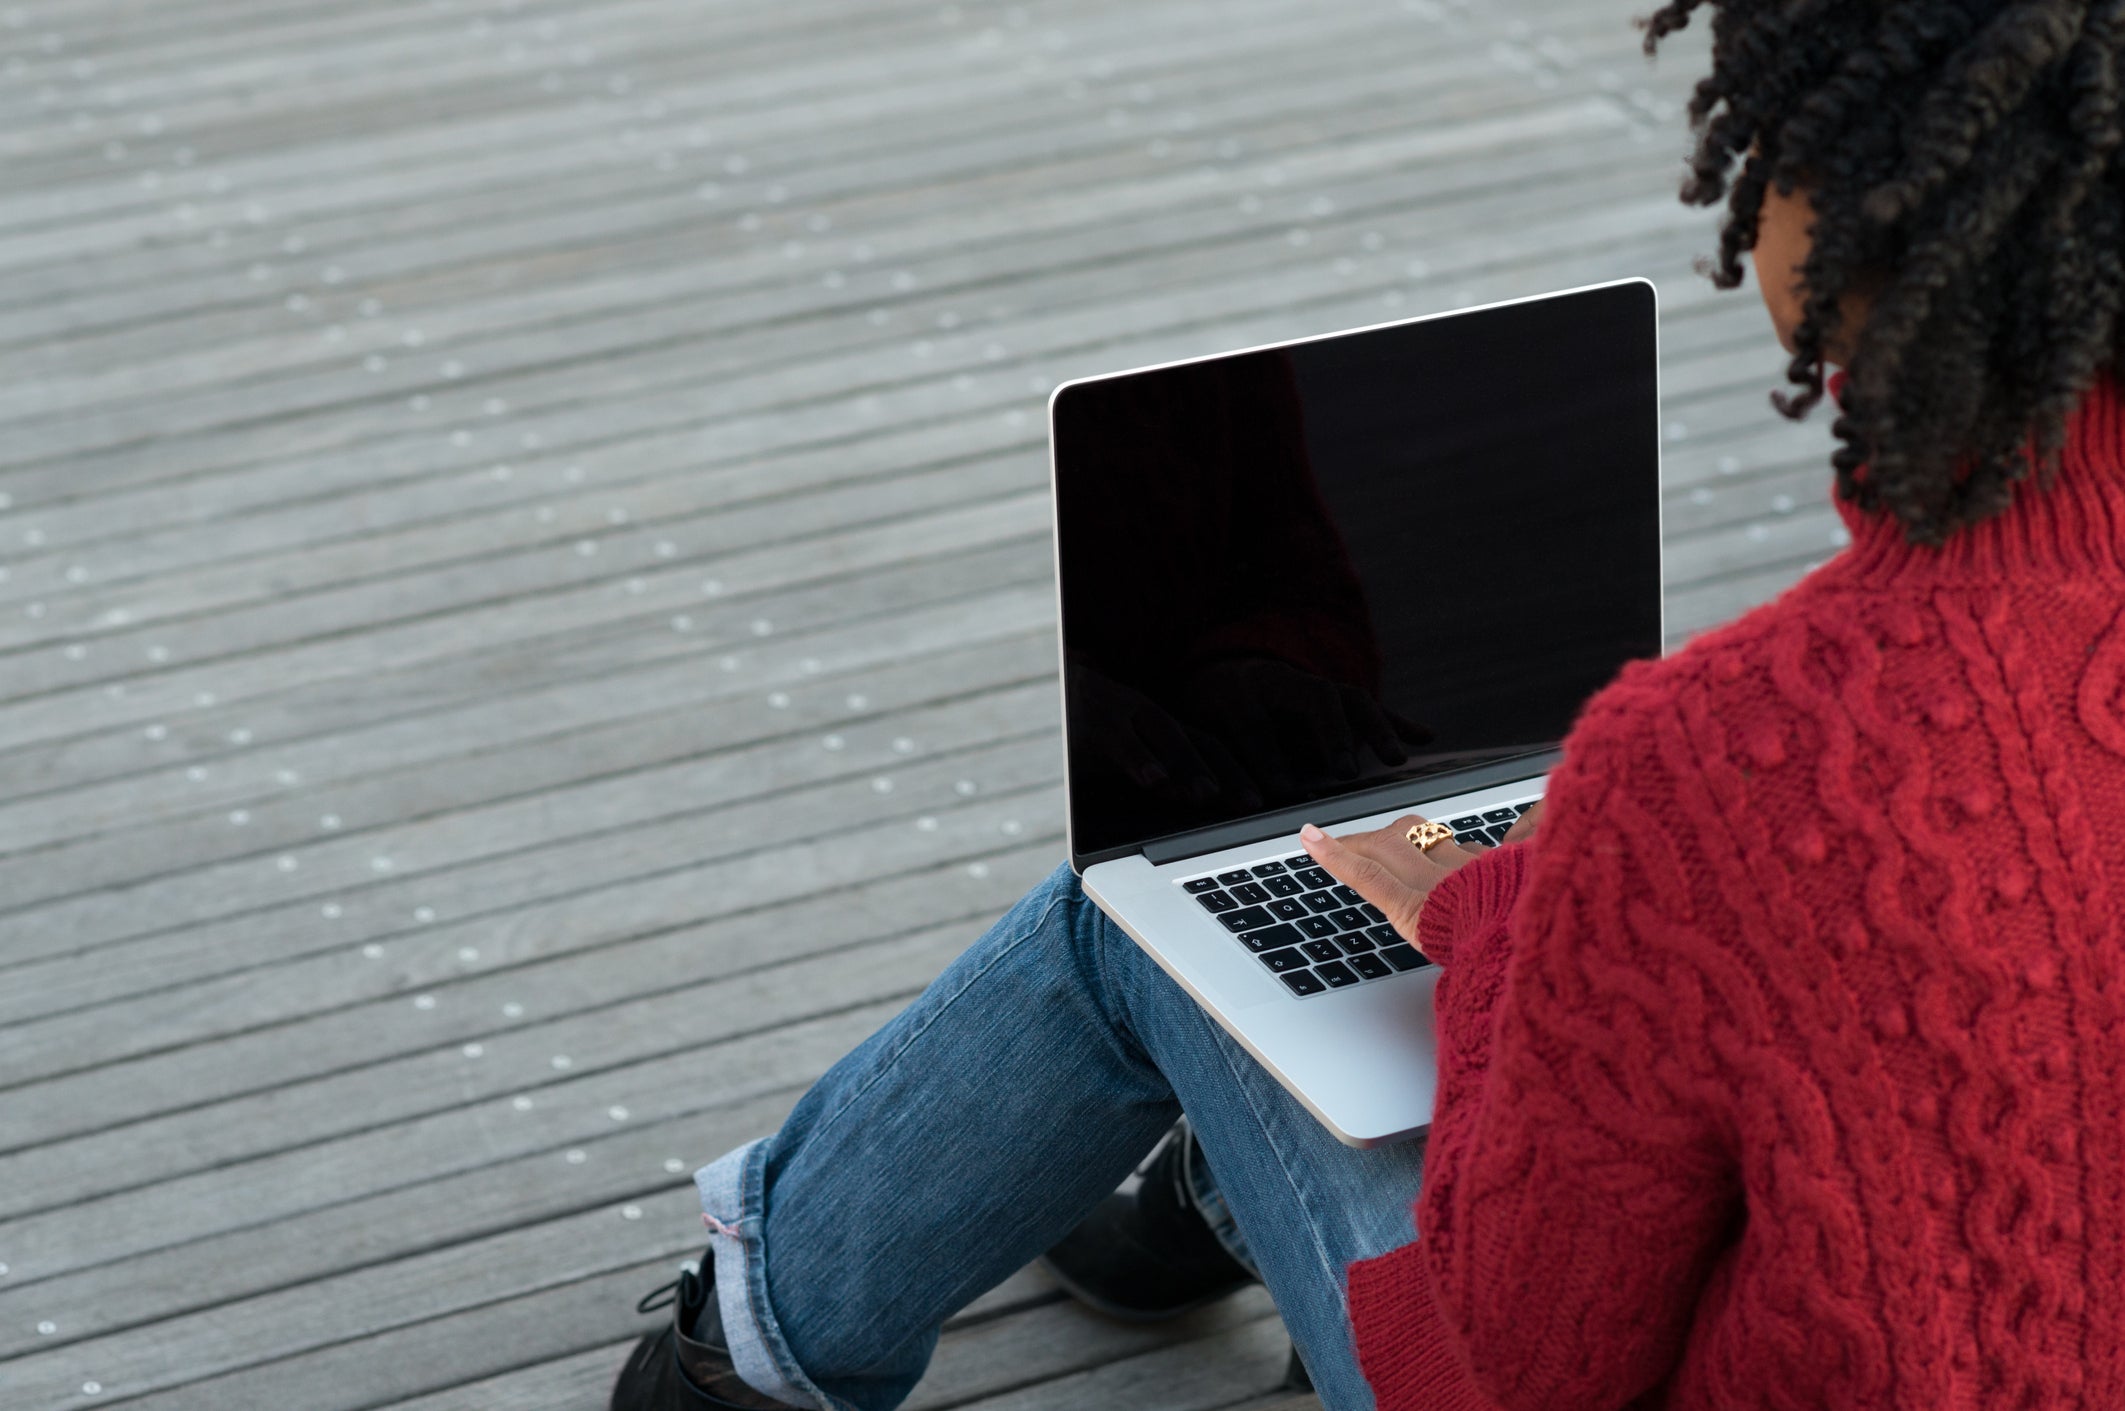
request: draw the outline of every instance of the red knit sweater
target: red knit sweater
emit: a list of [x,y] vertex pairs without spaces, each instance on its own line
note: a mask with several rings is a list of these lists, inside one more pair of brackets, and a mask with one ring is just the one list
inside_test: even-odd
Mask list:
[[1350,1268],[1349,1292],[1361,1363],[1384,1411],[1806,1408],[2125,1408],[2125,707],[2125,401],[2108,381],[2080,409],[2059,479],[1937,551],[1907,546],[1894,524],[1839,505],[1854,542],[1778,599],[1660,661],[1635,663],[1585,707],[1566,744],[1537,837],[1461,868],[1432,894],[1419,940],[1445,969],[1437,1000],[1442,1078],[1413,1244]]

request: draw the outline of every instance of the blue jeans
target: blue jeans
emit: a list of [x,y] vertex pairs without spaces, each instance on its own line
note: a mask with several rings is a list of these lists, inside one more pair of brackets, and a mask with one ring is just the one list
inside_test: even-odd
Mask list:
[[890,1411],[922,1376],[946,1319],[1058,1240],[1112,1190],[1185,1110],[1231,1214],[1330,1411],[1362,1411],[1374,1403],[1356,1365],[1345,1299],[1345,1266],[1412,1240],[1422,1143],[1358,1150],[1341,1145],[1089,900],[1066,865],[1034,889],[896,1017],[832,1068],[800,1101],[778,1132],[724,1156],[695,1175],[710,1228],[723,1326],[740,1376],[770,1398],[823,1411]]

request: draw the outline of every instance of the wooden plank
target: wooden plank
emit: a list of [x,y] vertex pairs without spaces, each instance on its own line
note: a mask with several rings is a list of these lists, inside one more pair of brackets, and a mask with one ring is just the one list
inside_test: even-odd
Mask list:
[[[370,321],[351,328],[346,339],[335,345],[312,334],[302,335],[304,345],[328,352],[331,360],[256,387],[237,386],[220,396],[193,396],[175,407],[146,404],[113,414],[18,424],[8,448],[26,497],[34,494],[38,476],[18,468],[31,461],[61,454],[87,454],[137,440],[138,428],[151,423],[163,437],[205,431],[228,419],[262,422],[303,409],[372,404],[377,398],[427,392],[438,395],[455,390],[437,372],[450,358],[462,355],[468,383],[482,397],[514,390],[498,377],[495,353],[482,358],[480,345],[409,355],[398,345],[399,331],[388,324]],[[1370,164],[1413,162],[1426,156],[1449,155],[1484,143],[1494,131],[1529,128],[1537,117],[1572,129],[1603,121],[1614,122],[1603,106],[1591,101],[1535,108],[1527,120],[1505,115],[1483,121],[1403,134],[1362,147],[1335,149],[1344,163],[1361,156]],[[810,278],[795,291],[799,300],[837,305],[849,319],[857,318],[878,300],[898,294],[894,277],[909,276],[931,291],[947,290],[962,279],[950,263],[953,251],[933,252],[923,261],[893,263],[893,250],[881,248],[875,265],[847,277],[847,291],[832,297],[813,283],[829,270],[801,268]],[[718,268],[787,285],[791,274],[782,243],[719,261]],[[1099,245],[1138,247],[1127,231],[1103,222],[1077,233],[1078,255],[1067,264],[1087,265],[1097,273],[1101,265],[1090,256]],[[528,421],[546,439],[559,445],[560,428],[551,416]],[[676,349],[665,348],[654,363],[668,380],[672,369],[683,364]],[[361,359],[372,354],[384,359],[375,373],[365,372]],[[1281,237],[1290,218],[1259,233]],[[1407,176],[1403,177],[1401,205],[1411,205]],[[715,330],[715,346],[727,348],[727,332]],[[861,342],[878,341],[875,331],[858,330]],[[425,258],[433,242],[422,241],[418,247]],[[563,357],[575,343],[552,350]],[[1668,202],[1653,208],[1671,216]],[[570,340],[588,335],[570,328]],[[1082,212],[1082,201],[1073,204],[1072,212]],[[1359,212],[1377,217],[1391,212]],[[289,349],[279,359],[289,362]]]
[[1078,1411],[1091,1407],[1126,1407],[1133,1411],[1208,1411],[1253,1402],[1282,1383],[1292,1343],[1280,1320],[1272,1313],[1257,1320],[1217,1330],[1200,1339],[1175,1343],[1078,1372],[970,1401],[951,1403],[974,1411]]
[[[624,592],[624,582],[585,580],[570,565],[583,554],[557,551],[550,555],[559,584],[548,590],[433,618],[412,619],[349,635],[343,640],[302,641],[270,652],[207,660],[135,678],[121,697],[104,693],[101,682],[57,685],[0,706],[0,738],[8,749],[81,734],[86,713],[95,724],[153,725],[169,715],[285,690],[291,680],[347,682],[379,671],[463,659],[492,649],[494,641],[587,634],[630,619],[667,620],[675,612],[689,613],[695,626],[685,635],[696,651],[729,653],[773,635],[775,594],[1045,533],[1047,498],[1036,491],[951,507],[915,519],[886,521],[813,539],[808,552],[797,557],[781,547],[742,552],[717,561],[715,571],[730,590],[705,600],[700,585],[701,569],[661,567],[650,535],[630,536],[622,544],[596,553],[621,562],[621,573],[644,579],[646,592]],[[785,623],[804,600],[791,593],[781,603]],[[801,611],[790,627],[810,626]],[[770,622],[770,633],[758,633],[753,624]]]
[[[1020,544],[1009,543],[883,569],[867,576],[863,611],[851,612],[844,582],[837,580],[748,604],[776,630],[740,644],[706,638],[690,608],[665,617],[635,617],[607,630],[538,636],[437,662],[414,663],[349,680],[298,683],[232,704],[215,695],[141,728],[104,729],[46,749],[0,754],[0,777],[11,796],[26,800],[100,780],[158,778],[170,789],[233,776],[256,795],[277,796],[289,788],[284,769],[325,782],[478,750],[480,743],[538,739],[589,721],[750,696],[768,700],[809,698],[826,682],[861,687],[861,675],[893,661],[983,645],[1053,624],[1053,588]],[[310,796],[323,813],[336,808],[337,796]],[[719,578],[716,593],[700,588],[703,601],[727,597]],[[338,742],[328,759],[315,746],[324,738]],[[613,701],[614,686],[626,687],[625,706]]]
[[[433,235],[453,228],[416,208],[430,199],[484,224],[510,215],[529,229],[502,239],[497,252],[537,248],[539,231],[563,228],[655,229],[683,213],[698,228],[707,209],[695,190],[705,176],[729,191],[734,212],[775,182],[797,182],[811,199],[843,205],[850,197],[928,184],[955,170],[986,181],[1004,150],[1021,166],[1104,158],[1104,166],[1143,173],[1173,168],[1147,159],[1138,135],[1095,120],[1094,95],[1059,82],[1028,86],[1022,75],[986,66],[973,72],[922,49],[901,55],[910,83],[885,94],[849,89],[845,75],[732,72],[716,85],[712,103],[676,95],[645,120],[638,105],[573,103],[456,133],[426,125],[412,139],[435,152],[395,162],[388,131],[271,159],[289,175],[238,160],[217,165],[230,191],[191,188],[192,228],[249,227],[248,209],[266,202],[269,223],[300,223],[307,244],[291,273],[252,281],[243,263],[266,257],[276,271],[289,270],[287,252],[253,234],[179,253],[186,267],[220,279],[199,288],[153,294],[128,317],[192,307],[211,289],[252,303],[267,293],[277,305],[288,281],[344,252],[354,255],[356,274],[392,271],[394,257],[418,252],[388,239],[425,228]],[[1143,44],[1131,43],[1124,73],[1100,84],[1124,103],[1133,87],[1151,81],[1167,99],[1213,105],[1194,117],[1206,131],[1274,134],[1276,119],[1330,109],[1343,124],[1378,126],[1381,118],[1341,103],[1317,82],[1340,49],[1362,40],[1345,24],[1239,24],[1216,35],[1139,17]],[[127,285],[129,244],[174,233],[168,196],[86,231]],[[1263,47],[1283,49],[1294,80],[1243,108],[1232,98]],[[59,254],[48,234],[0,236],[0,262],[36,269]],[[773,167],[739,178],[713,133],[733,124],[745,132],[743,151],[773,150]],[[945,114],[1005,98],[1015,100],[979,128],[950,122]],[[347,238],[353,221],[385,213],[374,252]],[[1391,34],[1384,54],[1423,71],[1424,51]],[[1459,75],[1427,75],[1445,88],[1499,75],[1465,66]],[[60,274],[53,292],[94,292],[78,275]],[[455,235],[424,262],[474,248]],[[535,145],[542,151],[536,166],[510,150],[511,141]],[[842,65],[874,69],[881,57],[838,58]],[[533,175],[543,167],[557,179],[540,190]],[[653,150],[674,155],[668,167],[651,160]],[[98,298],[95,305],[122,314],[119,302]],[[328,170],[344,173],[343,185],[319,178]],[[1347,73],[1345,78],[1363,88],[1377,80]],[[581,224],[608,207],[594,228]],[[313,227],[322,244],[306,248]],[[1221,70],[1219,48],[1234,62]]]
[[[24,952],[67,954],[25,918],[36,917],[66,934],[75,951],[108,949],[99,943],[209,926],[235,938],[294,927],[317,937],[414,932],[436,921],[490,917],[494,898],[508,898],[502,910],[570,897],[599,886],[682,874],[708,863],[749,884],[771,870],[760,851],[776,843],[797,844],[820,819],[835,819],[843,830],[895,819],[909,826],[972,793],[1006,795],[1049,785],[1061,765],[1048,721],[1006,722],[991,739],[901,769],[894,758],[757,798],[674,808],[665,818],[468,860],[460,853],[481,847],[476,831],[422,833],[416,824],[357,841],[338,885],[268,867],[206,869],[158,884],[146,897],[117,892],[62,901],[15,915]],[[564,855],[569,868],[558,877],[549,868]]]
[[73,668],[72,674],[79,676],[84,674],[84,669],[78,665]]
[[[772,1131],[802,1090],[789,1088],[737,1103],[713,1102],[654,1121],[642,1110],[623,1128],[608,1121],[598,1095],[564,1090],[539,1092],[544,1129],[536,1149],[515,1141],[499,1144],[476,1166],[389,1187],[383,1169],[357,1169],[354,1187],[338,1182],[335,1203],[50,1276],[0,1294],[0,1309],[13,1316],[0,1328],[0,1358],[69,1344],[419,1253],[441,1239],[459,1241],[528,1227],[589,1208],[620,1209],[645,1195],[692,1191],[690,1171],[738,1145]],[[703,1054],[674,1055],[608,1075],[602,1086],[632,1103],[715,1094],[699,1080]],[[967,1322],[1062,1297],[1047,1275],[1030,1267],[969,1306],[956,1321]],[[787,1040],[811,1036],[811,1057],[823,1066],[854,1021],[852,1015],[786,1032]],[[665,1225],[676,1248],[699,1250],[698,1222],[682,1220]],[[508,1294],[508,1270],[498,1270],[497,1294]],[[36,1331],[44,1321],[55,1325],[50,1335]]]
[[1102,1318],[1073,1304],[1062,1303],[968,1329],[959,1335],[950,1358],[941,1353],[906,1404],[909,1411],[961,1406],[1008,1408],[1118,1406],[1160,1411],[1207,1407],[1275,1384],[1290,1344],[1265,1290],[1257,1286],[1167,1324],[1126,1324]]
[[[168,1049],[250,1026],[268,1025],[348,998],[343,964],[304,966],[284,953],[269,970],[243,969],[217,981],[200,979],[184,986],[181,995],[155,989],[131,1001],[71,1009],[11,1025],[0,1048],[0,1062],[11,1087],[134,1055],[165,1054]],[[920,810],[937,807],[982,771],[987,756],[975,749],[1005,739],[976,715],[939,716],[938,727],[963,729],[961,748],[927,759],[914,751],[902,756],[882,740],[862,753],[876,753],[876,760],[849,759],[847,749],[824,750],[808,739],[795,751],[832,761],[833,775],[813,782],[854,781],[878,793],[881,781],[918,811],[880,809],[870,818],[849,818],[841,825],[888,826],[934,815]],[[519,897],[499,915],[491,907],[452,912],[424,905],[413,929],[423,938],[420,948],[455,954],[535,898]],[[1052,691],[1044,684],[1020,697],[994,697],[996,713],[1007,718],[1021,711],[1052,715]],[[769,824],[758,837],[726,852],[709,843],[690,863],[699,869],[769,842],[778,830]],[[542,841],[542,865],[555,867],[554,851],[571,861],[581,847],[565,836],[558,850]],[[650,793],[695,796],[684,779]],[[737,809],[755,801],[739,797],[714,804],[717,810]],[[938,786],[925,787],[924,766],[937,767]],[[1045,831],[1060,819],[1036,816],[1031,822]],[[598,873],[586,867],[573,875],[595,883]],[[89,1109],[108,1121],[112,1110],[100,1104]],[[1003,835],[1014,839],[1029,821],[1013,817],[1019,828]],[[673,826],[686,826],[691,812],[673,817]],[[522,846],[501,851],[504,856],[530,851]],[[1051,775],[1059,761],[1049,758],[1045,772]],[[792,780],[787,792],[807,787]],[[332,954],[349,948],[343,939]]]
[[1711,580],[1676,596],[1668,616],[1670,649],[1701,632],[1733,620],[1756,607],[1769,602],[1823,562],[1828,555],[1820,552],[1787,560],[1767,562],[1749,573]]
[[[161,1052],[151,1061],[123,1062],[131,1044],[89,1051],[100,1062],[69,1079],[19,1086],[0,1096],[8,1133],[28,1135],[88,1130],[213,1098],[251,1092],[339,1069],[358,1059],[471,1040],[565,1013],[575,1004],[631,998],[682,978],[701,982],[728,966],[756,962],[759,933],[785,934],[775,953],[791,958],[981,912],[964,889],[992,904],[1011,901],[985,879],[1001,870],[1028,882],[1055,864],[1052,822],[1022,817],[1021,798],[936,814],[936,828],[908,830],[932,836],[933,856],[899,861],[900,871],[875,874],[850,863],[812,878],[814,890],[782,899],[753,899],[661,925],[645,920],[635,894],[655,887],[616,888],[514,920],[508,952],[494,955],[489,970],[469,975],[460,953],[467,943],[488,937],[495,923],[448,927],[387,942],[342,943],[306,958],[161,995],[161,1008],[226,1009],[251,1026],[238,1029],[164,1019],[159,1031],[171,1048],[203,1029],[224,1034],[222,1042]],[[407,998],[449,985],[447,1011],[416,1020],[402,1009]],[[260,995],[257,1010],[243,1010],[231,996],[247,984]],[[1031,841],[1046,864],[1027,874],[1019,848]],[[973,859],[986,859],[972,882],[961,875]],[[857,916],[880,930],[850,932]],[[122,1017],[126,1011],[107,1006],[90,1013]],[[82,1048],[95,1037],[84,1027]]]
[[[691,1062],[714,1064],[717,1094],[724,1100],[785,1088],[824,1069],[762,1064],[788,1052],[805,1023],[914,993],[969,942],[980,926],[961,923],[696,983],[676,992],[616,1001],[596,1011],[495,1027],[470,1056],[453,1041],[419,1045],[400,1035],[389,1040],[406,1054],[0,1157],[10,1180],[4,1194],[11,1269],[19,1258],[30,1272],[59,1272],[132,1249],[159,1248],[152,1211],[113,1224],[107,1200],[94,1221],[75,1211],[94,1199],[137,1193],[150,1173],[158,1207],[177,1180],[206,1173],[187,1231],[231,1228],[323,1203],[347,1179],[385,1184],[441,1174],[480,1162],[498,1133],[484,1134],[481,1146],[461,1152],[437,1139],[466,1123],[545,1130],[512,1103],[563,1074],[592,1076],[686,1046],[690,1035],[716,1035]],[[328,1144],[381,1128],[377,1143],[408,1155],[412,1168],[394,1164],[371,1173],[326,1159]],[[293,1176],[276,1196],[233,1167],[252,1161]],[[653,1118],[670,1098],[628,1082],[634,1097],[611,1100]],[[885,1017],[868,1010],[868,1027],[834,1026],[839,1056]],[[144,1150],[157,1154],[153,1174],[127,1163]],[[438,994],[435,1012],[449,1012],[462,996]],[[476,1017],[495,1026],[499,1004]],[[1020,863],[1010,869],[1018,878],[1037,871]],[[250,1192],[241,1204],[228,1203],[237,1189]]]
[[[650,771],[804,731],[817,721],[816,740],[842,726],[861,723],[888,730],[887,744],[904,759],[914,757],[931,711],[957,697],[1037,683],[1048,696],[1055,695],[1053,642],[1036,635],[1014,635],[993,646],[975,643],[941,653],[916,655],[855,676],[812,674],[805,706],[774,707],[758,695],[740,696],[706,722],[690,710],[667,710],[560,731],[550,729],[528,743],[491,739],[477,752],[442,761],[348,765],[300,779],[312,790],[337,781],[332,809],[343,825],[327,842],[344,835],[345,821],[431,816],[609,779],[616,788],[652,784]],[[0,860],[0,891],[23,903],[219,860],[270,855],[274,868],[291,873],[311,864],[311,847],[319,841],[316,795],[286,799],[287,787],[246,803],[199,797],[202,784],[171,780],[163,790],[171,807],[157,817],[155,791],[134,780],[112,789],[126,816],[78,841],[66,841],[63,826],[51,827],[35,853]],[[228,823],[232,807],[242,807],[248,820],[238,828]],[[846,694],[825,698],[827,686],[839,686]],[[552,748],[557,737],[569,741],[566,751]]]
[[[1145,254],[1186,248],[1212,236],[1232,245],[1234,236],[1247,233],[1281,235],[1286,228],[1266,201],[1264,213],[1249,218],[1227,193],[1180,212],[1160,214],[1162,229],[1136,228],[1109,209],[1097,228],[1058,229],[1052,249],[1044,239],[1027,246],[1023,236],[978,265],[947,272],[961,282],[1010,275],[1032,282],[1019,298],[1072,301],[1071,287],[1102,276],[1108,259],[1141,259]],[[744,328],[746,317],[769,318],[785,323],[796,317],[833,317],[831,329],[822,335],[834,347],[901,346],[904,335],[879,335],[869,324],[870,300],[841,295],[810,282],[792,286],[785,271],[773,285],[756,293],[729,289],[694,316],[695,327],[725,339]],[[1501,180],[1509,188],[1515,175],[1537,180],[1545,163],[1556,165],[1559,159],[1539,147],[1528,153],[1492,152],[1472,162],[1451,158],[1427,174],[1437,188],[1428,190],[1424,209],[1410,212],[1410,218],[1459,223],[1476,212],[1460,210],[1459,190],[1479,191]],[[631,291],[646,290],[652,302],[639,313],[662,307],[702,281],[689,264],[668,277],[629,266],[621,275]],[[37,521],[49,536],[52,553],[117,531],[106,512],[77,527],[64,511],[54,508]],[[167,503],[154,502],[155,513],[118,521],[121,526],[147,527],[150,519],[167,525],[172,515],[222,514],[243,506],[243,501],[177,499],[165,496]],[[924,293],[919,298],[897,297],[875,306],[889,317],[924,324],[950,311],[950,293]],[[526,394],[541,407],[563,406],[584,399],[582,382],[557,375],[548,384],[528,389],[509,383],[490,390]],[[664,347],[627,380],[639,384],[647,376],[669,380],[683,363],[680,348]],[[103,458],[91,498],[100,504],[109,490],[129,484],[136,475],[126,464]],[[1236,246],[1221,253],[1223,265],[1289,264],[1287,251]],[[165,478],[187,470],[188,452],[180,442],[157,464],[140,457],[139,473]],[[516,294],[492,301],[497,311],[483,322],[500,333],[509,327],[494,320],[538,315],[538,303],[518,314],[526,296]],[[284,496],[298,485],[314,499],[317,487],[306,479],[292,482],[282,463],[268,462],[280,469],[279,489]],[[570,297],[570,302],[615,298],[615,292],[595,282]],[[371,407],[354,424],[364,426],[373,438],[383,425],[398,425],[398,417],[379,423]],[[1081,221],[1080,203],[1059,198],[1053,202],[1058,215]],[[447,387],[435,393],[437,418],[446,415],[453,396]],[[481,324],[465,325],[468,313],[453,310],[448,316],[464,334],[477,332]],[[1096,237],[1100,259],[1086,263],[1080,240]],[[567,447],[554,443],[555,427],[542,426],[539,433],[556,457]],[[17,472],[19,502],[30,504],[35,489]],[[602,445],[614,441],[614,427],[628,429],[625,419],[601,430]],[[916,269],[906,272],[938,283],[945,272]],[[476,420],[480,393],[460,399]],[[1373,214],[1360,203],[1349,219],[1362,224]],[[392,466],[372,463],[365,468],[372,481]],[[1177,227],[1175,215],[1204,224],[1205,228]],[[67,496],[82,496],[83,486],[59,486]],[[432,320],[410,311],[407,316],[432,329]],[[212,488],[211,484],[191,484],[193,496]],[[1407,176],[1401,176],[1402,204],[1407,205]],[[1024,225],[1028,214],[1019,210],[1015,224]],[[1403,239],[1420,238],[1420,228]],[[1379,263],[1361,250],[1368,264]],[[1042,296],[1052,286],[1056,294]]]
[[[151,1411],[173,1411],[177,1408],[288,1404],[291,1396],[328,1411],[369,1405],[354,1388],[364,1387],[391,1399],[441,1383],[459,1382],[539,1357],[615,1341],[614,1333],[646,1323],[634,1317],[631,1304],[656,1267],[639,1265],[518,1298],[228,1374],[140,1400]],[[1245,1293],[1168,1325],[1123,1325],[1095,1318],[1069,1305],[1048,1305],[948,1332],[941,1341],[929,1375],[908,1404],[910,1411],[925,1411],[1065,1374],[1181,1339],[1200,1339],[1223,1327],[1261,1320],[1263,1296]],[[72,1389],[63,1372],[51,1384]],[[321,1394],[304,1392],[305,1386],[334,1388]],[[101,1346],[79,1360],[87,1366]]]
[[[802,176],[824,152],[878,157],[935,142],[947,150],[982,138],[938,121],[941,108],[1009,104],[991,132],[1025,128],[1043,114],[1048,128],[1067,124],[1070,109],[1056,101],[1061,84],[1028,89],[1021,75],[991,67],[973,69],[929,35],[862,55],[811,46],[825,61],[802,69],[748,66],[744,52],[708,59],[682,26],[671,53],[649,67],[630,66],[628,82],[672,95],[647,103],[607,101],[605,74],[553,69],[574,92],[545,98],[522,69],[496,78],[469,113],[437,111],[432,103],[404,112],[419,124],[395,129],[381,113],[328,114],[323,139],[288,148],[297,131],[252,155],[240,150],[254,128],[198,136],[214,146],[214,171],[226,185],[180,171],[150,199],[124,184],[109,193],[110,214],[96,221],[78,195],[66,208],[32,198],[12,204],[27,217],[64,213],[125,276],[130,246],[173,233],[172,197],[193,197],[194,217],[182,234],[244,221],[251,203],[269,203],[270,221],[326,222],[450,195],[439,173],[447,167],[464,179],[457,195],[483,197],[484,219],[501,214],[514,193],[536,198],[525,214],[614,200],[624,209],[629,192],[655,190],[690,196],[703,175],[730,176],[726,147],[713,136],[734,126],[744,133],[745,150],[773,147],[776,172]],[[1195,63],[1170,11],[1138,18],[1143,40],[1129,62],[1139,78],[1167,74],[1176,60],[1186,65],[1175,77],[1187,91],[1214,91],[1230,77]],[[22,234],[0,240],[0,260],[34,268],[56,255],[50,235],[26,220]],[[186,263],[207,270],[249,253],[230,245],[195,247]],[[1252,66],[1244,49],[1259,42],[1244,26],[1209,43],[1233,52],[1241,72]],[[892,62],[905,70],[905,82],[881,89],[862,80]],[[1287,21],[1262,38],[1306,49],[1305,37]],[[529,173],[545,163],[556,180],[537,198]],[[416,72],[394,82],[400,89],[433,87],[436,78]],[[673,91],[658,81],[656,69],[668,69],[695,92]],[[693,172],[651,160],[658,150],[684,156]],[[183,131],[194,118],[180,104],[163,119]],[[62,277],[49,294],[88,289],[77,277]],[[387,219],[379,234],[392,235],[414,211]],[[1340,37],[1333,24],[1311,41]],[[889,161],[872,176],[902,173]],[[540,164],[524,161],[526,149],[540,150]],[[1040,146],[1021,135],[1019,148]]]

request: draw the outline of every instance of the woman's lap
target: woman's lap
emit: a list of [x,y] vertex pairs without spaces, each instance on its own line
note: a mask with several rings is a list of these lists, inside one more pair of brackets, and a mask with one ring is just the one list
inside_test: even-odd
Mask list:
[[1219,1186],[1330,1410],[1371,1406],[1352,1354],[1343,1291],[1346,1264],[1409,1241],[1422,1149],[1413,1143],[1361,1152],[1341,1145],[1086,898],[1066,866],[1035,888],[907,1008],[821,1078],[775,1135],[728,1155],[697,1174],[705,1212],[736,1232],[714,1242],[724,1323],[742,1374],[778,1400],[877,1411],[897,1405],[921,1374],[943,1320],[1053,1243],[1121,1180],[1183,1109],[1188,1113]]

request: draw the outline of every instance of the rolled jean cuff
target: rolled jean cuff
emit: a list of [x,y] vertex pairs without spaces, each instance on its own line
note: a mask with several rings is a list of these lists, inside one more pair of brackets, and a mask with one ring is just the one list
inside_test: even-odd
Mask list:
[[756,1392],[800,1411],[842,1411],[841,1405],[821,1391],[800,1369],[777,1323],[768,1299],[762,1234],[764,1229],[764,1171],[768,1139],[762,1138],[737,1148],[696,1172],[694,1178],[714,1251],[715,1289],[727,1348],[737,1375]]

